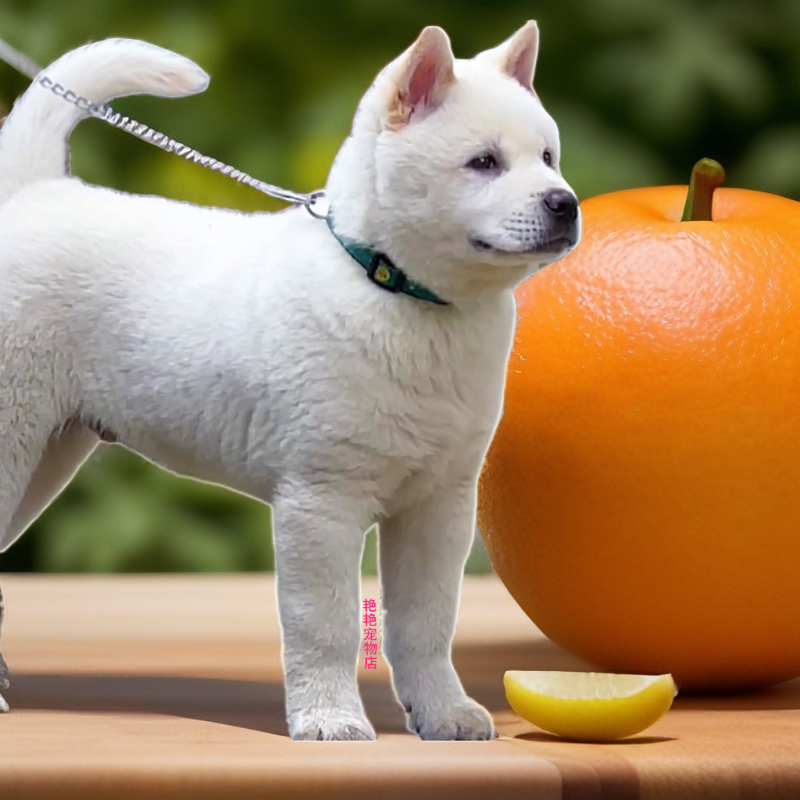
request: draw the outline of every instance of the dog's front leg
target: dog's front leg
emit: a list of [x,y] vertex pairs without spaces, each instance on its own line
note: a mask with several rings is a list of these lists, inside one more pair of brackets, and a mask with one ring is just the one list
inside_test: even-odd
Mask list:
[[379,549],[383,612],[383,651],[391,666],[395,691],[407,714],[408,728],[428,740],[472,739],[485,740],[495,736],[492,719],[487,710],[466,695],[451,661],[451,650],[464,565],[474,536],[476,508],[475,479],[462,485],[440,490],[423,502],[381,523]]
[[343,495],[300,480],[286,483],[272,502],[275,546],[278,605],[283,634],[283,660],[285,673],[287,719],[291,738],[297,740],[368,740],[377,737],[366,715],[358,692],[356,673],[361,638],[359,623],[360,595],[360,568],[365,532],[370,523],[369,510],[357,501],[350,501]]

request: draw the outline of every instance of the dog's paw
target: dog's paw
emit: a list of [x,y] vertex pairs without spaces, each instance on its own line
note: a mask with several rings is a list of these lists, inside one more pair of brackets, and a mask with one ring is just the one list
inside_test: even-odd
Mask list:
[[1,694],[0,696],[0,713],[5,713],[10,711],[9,706],[7,702],[5,700]]
[[453,704],[430,706],[426,708],[417,709],[407,706],[406,708],[409,730],[416,733],[424,740],[490,740],[497,737],[492,718],[486,709],[471,698],[465,696]]
[[292,740],[299,741],[368,741],[377,739],[374,729],[364,714],[357,712],[344,712],[339,709],[325,709],[313,708],[294,713],[289,720],[289,729]]

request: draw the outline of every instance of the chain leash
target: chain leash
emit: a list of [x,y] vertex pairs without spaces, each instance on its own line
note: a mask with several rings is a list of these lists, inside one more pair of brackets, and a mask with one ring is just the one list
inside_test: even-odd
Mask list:
[[329,210],[325,193],[322,189],[306,194],[294,192],[265,182],[176,140],[140,122],[114,111],[110,106],[97,104],[77,94],[68,88],[50,79],[33,60],[0,39],[0,59],[65,101],[73,104],[90,115],[167,152],[171,153],[251,187],[265,194],[296,205],[303,205],[312,216],[322,219],[326,218]]

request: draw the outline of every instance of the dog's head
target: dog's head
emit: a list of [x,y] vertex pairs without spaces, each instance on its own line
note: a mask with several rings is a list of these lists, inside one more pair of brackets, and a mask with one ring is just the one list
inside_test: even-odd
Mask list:
[[560,173],[558,128],[531,88],[538,46],[538,27],[531,21],[503,44],[470,60],[454,59],[446,32],[436,27],[426,27],[412,47],[380,73],[358,108],[352,132],[336,160],[327,188],[338,230],[386,252],[402,268],[447,299],[512,286],[564,255],[579,242],[580,218],[577,199]]

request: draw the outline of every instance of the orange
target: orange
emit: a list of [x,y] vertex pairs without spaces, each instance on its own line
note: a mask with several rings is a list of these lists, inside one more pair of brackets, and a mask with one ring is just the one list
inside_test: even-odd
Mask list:
[[713,221],[679,221],[688,187],[670,186],[621,191],[583,202],[583,237],[575,251],[517,288],[519,324],[508,368],[503,417],[489,451],[480,480],[479,526],[495,569],[517,602],[548,637],[606,671],[672,675],[681,689],[731,689],[770,683],[800,675],[800,203],[775,195],[724,187],[713,192]]

